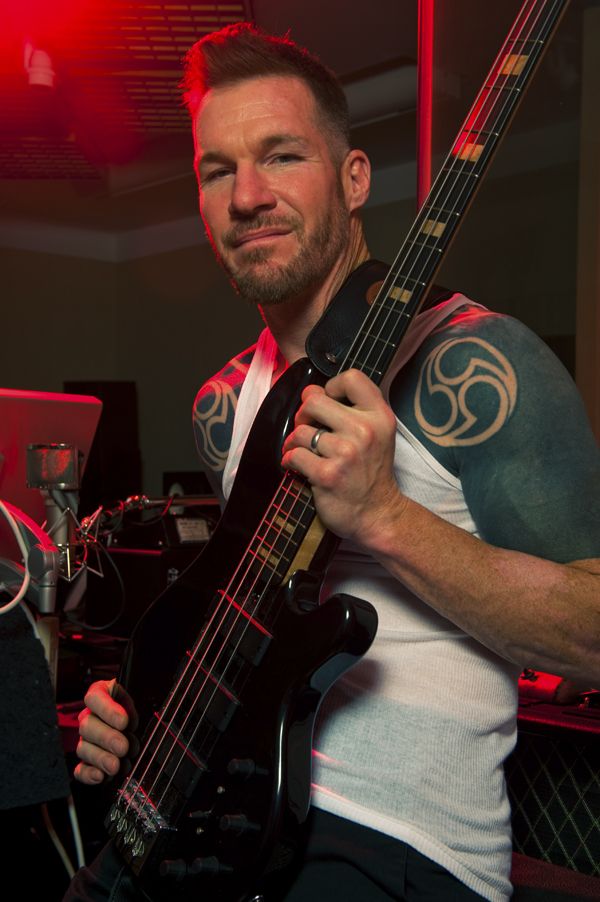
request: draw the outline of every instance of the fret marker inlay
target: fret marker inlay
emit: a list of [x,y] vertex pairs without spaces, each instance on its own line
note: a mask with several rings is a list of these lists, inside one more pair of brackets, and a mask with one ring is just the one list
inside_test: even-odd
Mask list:
[[508,54],[505,59],[501,68],[499,74],[505,76],[513,76],[515,77],[521,75],[529,57],[526,55]]
[[427,219],[423,225],[421,231],[425,234],[435,238],[440,237],[445,229],[446,223],[430,219]]

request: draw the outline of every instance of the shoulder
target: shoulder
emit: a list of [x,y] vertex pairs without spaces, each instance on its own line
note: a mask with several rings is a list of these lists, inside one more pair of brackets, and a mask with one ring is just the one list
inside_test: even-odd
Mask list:
[[600,456],[579,392],[566,369],[547,346],[532,330],[513,318],[472,307],[458,312],[429,336],[393,385],[389,398],[398,418],[440,464],[460,479],[465,498],[482,537],[495,544],[515,548],[562,562],[600,554]]
[[214,473],[221,473],[225,465],[229,449],[238,397],[257,345],[252,345],[229,361],[222,369],[203,384],[195,397],[193,408],[193,426],[197,449],[204,466]]
[[492,439],[515,417],[521,417],[535,405],[539,415],[552,406],[554,390],[565,393],[576,403],[577,393],[569,374],[543,341],[529,328],[514,318],[472,306],[457,311],[427,338],[394,384],[391,394],[392,405],[400,419],[408,419],[424,440],[438,448],[454,449],[476,447]]

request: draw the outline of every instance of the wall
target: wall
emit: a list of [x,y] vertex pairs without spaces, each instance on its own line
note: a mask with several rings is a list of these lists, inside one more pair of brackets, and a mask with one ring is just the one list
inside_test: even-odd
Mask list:
[[[206,243],[174,251],[117,263],[22,251],[0,250],[5,330],[0,382],[6,387],[61,391],[64,381],[97,380],[133,380],[137,385],[144,491],[160,495],[163,471],[197,469],[191,426],[191,407],[197,388],[235,353],[254,341],[263,325],[257,313],[233,293]],[[506,179],[489,179],[478,194],[437,281],[463,290],[494,309],[518,316],[543,337],[557,340],[558,351],[573,344],[574,305],[577,167],[574,163]],[[415,214],[414,198],[368,208],[363,216],[372,255],[391,262]]]

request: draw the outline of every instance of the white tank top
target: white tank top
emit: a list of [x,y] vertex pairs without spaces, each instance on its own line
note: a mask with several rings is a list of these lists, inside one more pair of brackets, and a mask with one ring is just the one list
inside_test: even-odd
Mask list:
[[[505,788],[503,762],[515,745],[518,668],[492,653],[410,593],[380,565],[351,544],[344,541],[328,569],[321,595],[323,600],[339,590],[368,600],[378,609],[378,633],[368,653],[327,694],[319,716],[313,751],[313,805],[403,840],[445,868],[482,897],[497,902],[509,900],[511,852],[510,811]],[[444,519],[476,536],[476,529],[466,505],[458,478],[448,472],[398,420],[394,466],[400,490]],[[230,452],[224,474],[224,494],[228,496],[250,426],[270,386],[276,355],[276,344],[267,328],[262,332],[238,401]],[[417,317],[384,384],[383,390],[425,337],[457,308],[472,303],[460,294]]]

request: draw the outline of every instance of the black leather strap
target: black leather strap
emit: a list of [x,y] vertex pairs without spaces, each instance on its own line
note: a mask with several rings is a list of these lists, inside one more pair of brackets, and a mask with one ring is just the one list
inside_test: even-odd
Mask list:
[[[324,375],[331,377],[338,373],[345,357],[353,341],[359,332],[377,291],[389,271],[388,265],[376,260],[368,260],[353,271],[328,306],[325,312],[309,334],[306,343],[306,353],[310,360]],[[440,286],[432,285],[420,310],[431,307],[452,296],[453,292]]]

